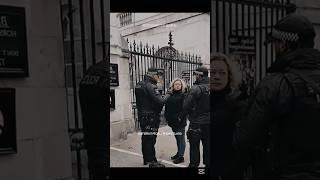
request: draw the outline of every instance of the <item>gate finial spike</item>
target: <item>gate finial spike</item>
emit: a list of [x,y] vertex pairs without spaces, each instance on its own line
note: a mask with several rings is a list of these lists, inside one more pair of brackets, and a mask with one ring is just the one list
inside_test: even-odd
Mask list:
[[168,44],[171,48],[174,44],[172,40],[172,32],[170,30],[169,36],[169,40]]
[[136,53],[136,43],[134,39],[133,45],[133,49]]

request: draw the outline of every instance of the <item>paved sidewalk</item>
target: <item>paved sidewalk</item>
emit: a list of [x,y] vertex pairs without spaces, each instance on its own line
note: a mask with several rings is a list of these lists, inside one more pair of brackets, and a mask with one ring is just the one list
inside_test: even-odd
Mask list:
[[[141,136],[138,131],[134,133],[128,135],[127,140],[121,142],[116,144],[112,144],[110,147],[110,163],[111,167],[148,167],[143,165],[143,162],[141,148]],[[177,152],[177,149],[175,137],[173,136],[171,128],[168,126],[164,126],[159,128],[159,134],[157,138],[156,149],[156,156],[159,161],[168,167],[187,167],[189,163],[189,143],[186,138],[186,141],[185,162],[180,164],[174,164],[170,158],[172,156]],[[203,167],[202,160],[200,166]],[[203,150],[201,146],[201,151]],[[201,153],[202,158],[202,152]]]

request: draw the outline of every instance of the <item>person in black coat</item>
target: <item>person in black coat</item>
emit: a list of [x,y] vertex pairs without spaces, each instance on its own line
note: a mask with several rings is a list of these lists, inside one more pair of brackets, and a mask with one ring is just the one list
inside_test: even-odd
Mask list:
[[182,114],[187,116],[190,123],[186,134],[190,145],[190,162],[188,166],[190,168],[198,168],[200,164],[200,143],[202,144],[203,150],[202,148],[203,154],[202,152],[203,163],[206,168],[210,167],[210,93],[208,72],[208,68],[204,66],[200,66],[192,72],[196,80],[193,85],[188,91],[183,103],[183,112]]
[[274,27],[267,41],[274,45],[276,54],[276,60],[268,70],[268,74],[258,85],[249,102],[247,117],[241,121],[239,126],[235,132],[234,141],[235,148],[240,152],[241,161],[239,161],[239,168],[246,167],[249,158],[246,154],[252,154],[253,150],[260,156],[255,156],[254,163],[254,168],[257,172],[255,178],[261,180],[267,179],[296,180],[320,180],[320,145],[317,140],[320,135],[320,84],[320,51],[314,48],[315,30],[311,22],[305,17],[298,14],[292,13],[280,20]]
[[236,122],[239,121],[242,116],[243,111],[245,103],[238,100],[240,94],[235,89],[236,84],[234,78],[234,72],[231,66],[229,58],[222,54],[218,53],[211,56],[210,63],[211,69],[210,73],[211,115],[210,114],[211,122],[211,149],[212,147],[211,155],[211,175],[212,179],[231,179],[231,168],[234,162],[235,158],[235,153],[233,150],[232,142],[233,138],[233,131],[235,127]]
[[88,159],[89,179],[92,180],[106,180],[109,175],[108,163],[110,159],[108,151],[109,146],[107,142],[108,138],[107,134],[110,132],[108,127],[106,107],[108,102],[107,97],[108,80],[107,65],[108,65],[107,61],[101,61],[89,67],[84,76],[81,80],[79,86],[79,95],[82,118],[84,138],[84,142],[87,152]]
[[143,160],[144,165],[149,165],[149,167],[165,167],[164,165],[157,161],[156,154],[155,146],[157,138],[158,131],[160,123],[160,114],[162,110],[163,106],[168,98],[171,94],[170,89],[163,98],[157,86],[157,83],[159,79],[159,72],[154,68],[149,68],[148,72],[145,75],[143,80],[136,84],[135,91],[136,99],[138,114],[139,123],[142,131],[141,144],[142,148]]
[[175,164],[181,163],[184,162],[184,155],[186,144],[185,137],[186,117],[182,117],[183,100],[184,100],[186,89],[186,85],[184,81],[182,79],[176,78],[171,82],[170,87],[173,93],[168,99],[165,105],[165,117],[168,123],[175,135],[178,150],[176,154],[173,156],[171,158]]

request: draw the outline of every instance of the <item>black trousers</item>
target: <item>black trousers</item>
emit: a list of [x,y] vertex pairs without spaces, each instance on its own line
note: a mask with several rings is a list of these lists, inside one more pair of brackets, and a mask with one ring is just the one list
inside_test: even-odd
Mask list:
[[142,136],[141,138],[141,142],[143,158],[144,162],[150,162],[157,161],[156,156],[155,146],[159,127],[160,124],[159,117],[158,117],[154,115],[147,115],[145,116],[140,116],[140,124]]
[[209,167],[210,161],[209,155],[210,153],[210,126],[207,124],[201,125],[203,124],[190,124],[189,127],[189,131],[188,129],[187,135],[190,145],[190,162],[189,167],[198,167],[200,163],[200,141],[202,142],[203,150],[203,161],[206,167]]
[[109,140],[108,137],[109,129],[107,119],[107,105],[106,94],[104,90],[97,89],[93,88],[80,88],[79,95],[82,114],[83,125],[85,146],[86,146],[88,159],[88,165],[90,180],[105,180],[109,174],[109,145],[107,144]]

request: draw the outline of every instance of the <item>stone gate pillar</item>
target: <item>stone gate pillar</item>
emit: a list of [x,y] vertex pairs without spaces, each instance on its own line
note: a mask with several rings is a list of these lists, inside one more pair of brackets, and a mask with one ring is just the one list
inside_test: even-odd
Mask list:
[[[122,37],[117,29],[111,26],[110,32],[111,36],[110,43],[110,62],[112,66],[110,66],[110,71],[114,71],[111,73],[118,73],[118,78],[119,85],[110,86],[110,91],[113,92],[114,90],[114,104],[115,108],[110,110],[110,144],[127,138],[128,132],[132,132],[134,129],[134,120],[132,110],[131,100],[130,85],[129,60],[129,54],[125,52],[128,48],[126,40]],[[118,72],[117,71],[115,67],[118,66]]]

